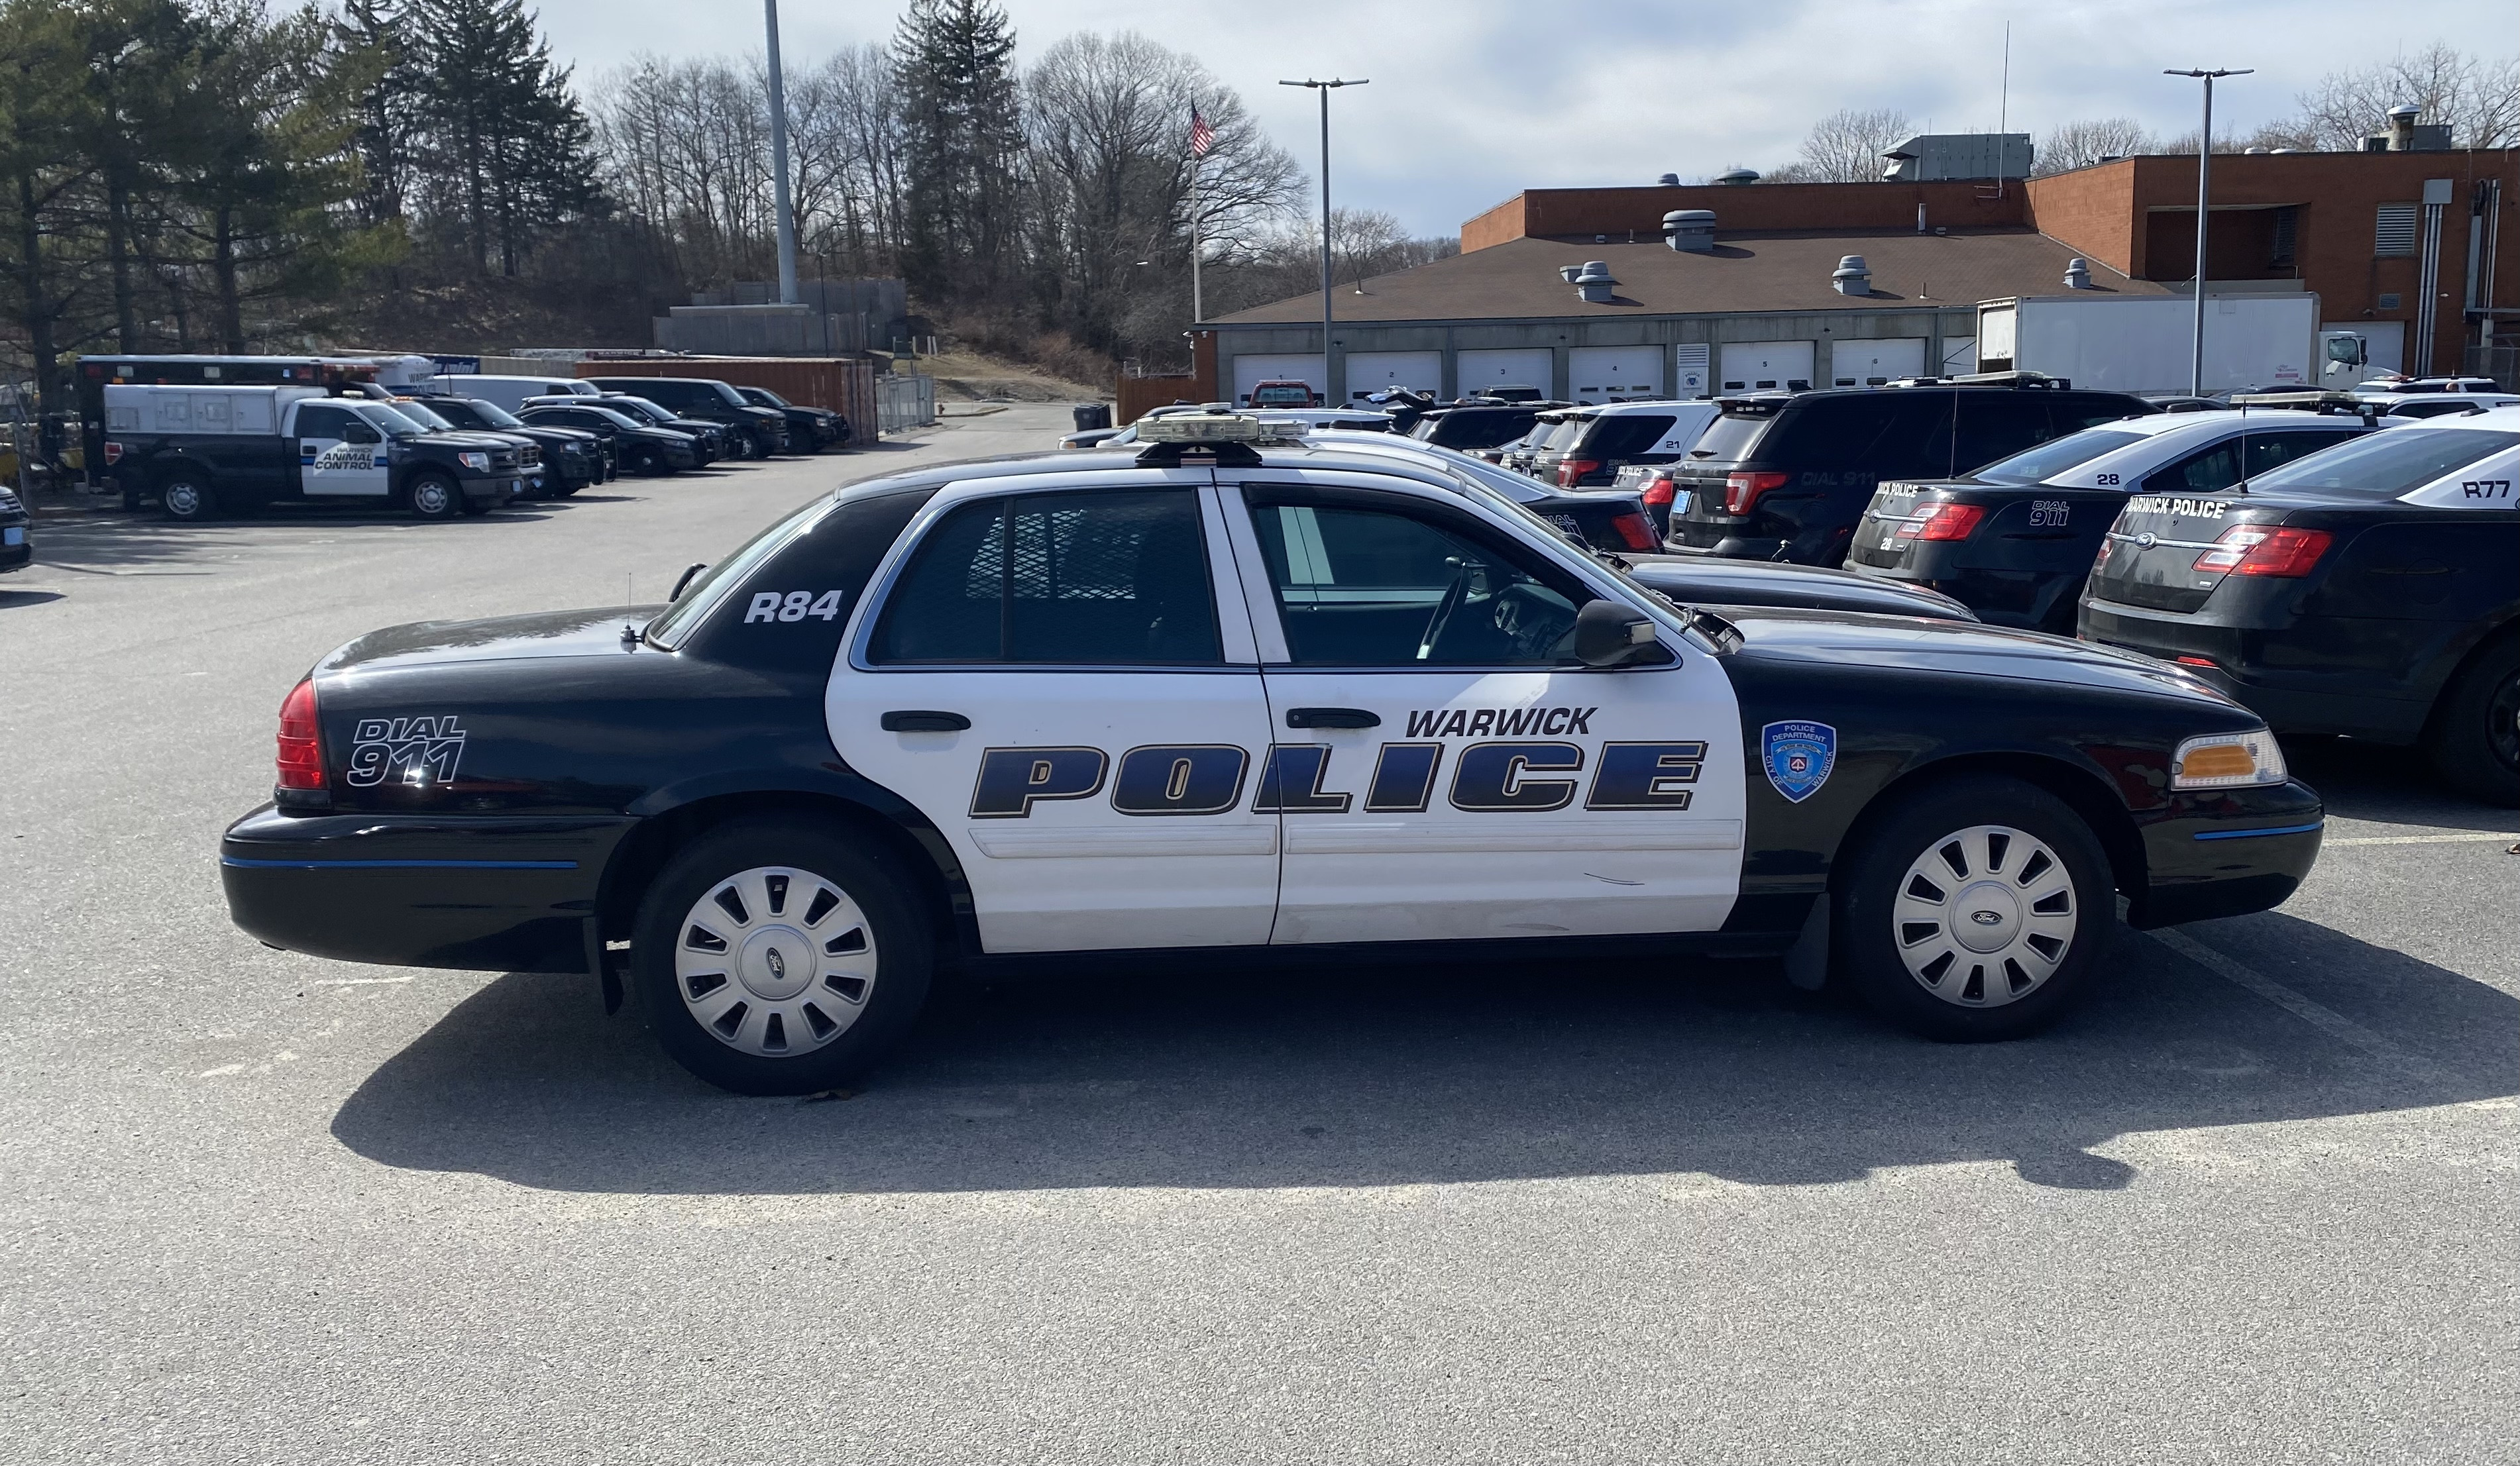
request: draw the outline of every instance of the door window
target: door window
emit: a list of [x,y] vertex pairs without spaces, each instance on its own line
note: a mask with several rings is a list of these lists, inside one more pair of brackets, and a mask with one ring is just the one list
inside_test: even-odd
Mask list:
[[1293,664],[1301,666],[1551,666],[1569,662],[1578,606],[1590,597],[1571,578],[1478,528],[1436,515],[1335,504],[1263,504],[1253,506],[1253,520]]
[[2031,396],[2008,393],[1963,391],[1954,395],[1955,438],[1952,459],[1962,473],[2009,457],[2044,440],[2048,435],[2047,405]]
[[1070,493],[984,501],[959,507],[928,531],[889,596],[869,649],[874,662],[1012,663],[1084,665],[1213,665],[1224,660],[1197,499],[1186,489]]
[[2293,460],[2336,446],[2352,439],[2356,434],[2342,431],[2253,434],[2244,439],[2246,475],[2253,478]]
[[306,406],[299,409],[294,420],[296,435],[302,438],[341,440],[348,436],[348,429],[353,420],[351,414],[341,408],[326,406]]
[[2142,485],[2146,493],[2213,493],[2228,488],[2241,478],[2241,439],[2231,439],[2195,453],[2147,476]]

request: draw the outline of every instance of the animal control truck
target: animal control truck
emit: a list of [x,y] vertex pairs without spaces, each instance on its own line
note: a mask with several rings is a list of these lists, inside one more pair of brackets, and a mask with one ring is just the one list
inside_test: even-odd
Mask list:
[[520,494],[531,449],[495,434],[423,431],[418,423],[375,398],[331,396],[320,386],[105,385],[102,459],[129,508],[153,494],[168,519],[193,520],[274,502],[363,504],[402,508],[425,520],[485,511]]
[[[2066,379],[2076,388],[2146,393],[2184,393],[2190,389],[2195,314],[2193,296],[2073,295],[1987,300],[1978,304],[1978,371],[2029,372]],[[2211,294],[2206,297],[2202,389],[2205,393],[2247,388],[2315,387],[2320,384],[2319,297],[2312,292]]]

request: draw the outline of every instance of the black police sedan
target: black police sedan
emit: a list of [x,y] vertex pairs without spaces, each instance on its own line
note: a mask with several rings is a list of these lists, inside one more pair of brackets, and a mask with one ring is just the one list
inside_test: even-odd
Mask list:
[[2144,494],[2130,501],[2109,530],[2081,609],[2081,634],[2090,641],[2140,650],[2194,670],[2284,731],[2343,734],[2380,744],[2419,745],[2447,782],[2486,802],[2520,806],[2520,511],[2514,511],[2514,478],[2520,478],[2520,407],[2384,429],[2213,494]]
[[1286,957],[1434,943],[1581,944],[1594,953],[1781,955],[1925,1035],[1986,1041],[2034,1031],[2094,981],[2120,895],[2139,926],[2260,910],[2287,899],[2316,859],[2323,814],[2257,717],[2176,667],[2053,639],[1931,618],[1671,605],[1546,524],[1418,462],[1260,439],[1255,419],[1158,420],[1142,454],[1071,452],[899,472],[804,505],[657,606],[410,625],[371,634],[326,656],[282,703],[275,800],[228,828],[218,857],[234,920],[271,945],[338,959],[591,974],[615,998],[625,976],[664,1046],[700,1077],[743,1092],[817,1091],[860,1074],[903,1037],[943,965],[974,973],[1051,954],[1276,952]]

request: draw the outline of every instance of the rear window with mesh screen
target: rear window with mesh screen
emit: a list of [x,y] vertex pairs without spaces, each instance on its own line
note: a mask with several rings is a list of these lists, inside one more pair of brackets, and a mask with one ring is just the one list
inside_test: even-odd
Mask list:
[[884,606],[869,649],[877,663],[922,662],[1124,665],[1219,664],[1223,658],[1201,524],[1194,496],[1176,490],[1067,493],[978,502],[958,508],[929,530]]

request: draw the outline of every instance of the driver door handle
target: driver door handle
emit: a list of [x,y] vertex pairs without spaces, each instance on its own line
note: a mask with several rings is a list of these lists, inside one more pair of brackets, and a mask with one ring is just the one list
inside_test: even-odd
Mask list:
[[1381,721],[1377,715],[1368,709],[1298,707],[1287,710],[1285,722],[1290,729],[1365,729],[1378,727]]
[[879,726],[883,732],[957,732],[968,730],[972,724],[967,716],[949,711],[922,710],[895,710],[880,714]]

